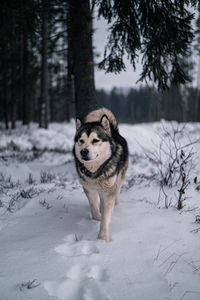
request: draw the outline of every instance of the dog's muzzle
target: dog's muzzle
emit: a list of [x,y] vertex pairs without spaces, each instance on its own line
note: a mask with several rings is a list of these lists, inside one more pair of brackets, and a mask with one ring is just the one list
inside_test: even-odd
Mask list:
[[88,153],[89,155],[89,150],[85,148],[80,151],[80,152],[82,159],[87,161],[88,159],[89,161],[89,157]]

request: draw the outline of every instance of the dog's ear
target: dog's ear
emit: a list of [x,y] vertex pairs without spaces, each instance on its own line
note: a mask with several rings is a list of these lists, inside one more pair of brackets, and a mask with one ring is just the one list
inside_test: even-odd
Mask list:
[[78,130],[82,125],[82,123],[80,119],[78,118],[76,118],[76,128],[77,132]]
[[103,115],[100,122],[102,127],[106,130],[106,131],[110,136],[111,132],[110,123],[106,115]]

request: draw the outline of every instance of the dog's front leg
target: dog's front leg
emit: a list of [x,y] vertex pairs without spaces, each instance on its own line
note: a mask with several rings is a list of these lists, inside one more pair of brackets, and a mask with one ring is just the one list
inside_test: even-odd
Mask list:
[[105,242],[109,242],[109,227],[111,219],[112,213],[115,203],[115,195],[113,194],[109,195],[102,195],[100,196],[101,200],[101,205],[102,209],[101,214],[102,212],[102,218],[100,227],[100,231],[98,237],[98,238],[107,241]]
[[98,195],[97,191],[93,190],[91,190],[84,188],[84,191],[88,199],[90,206],[92,217],[94,220],[101,221],[101,216],[98,206]]

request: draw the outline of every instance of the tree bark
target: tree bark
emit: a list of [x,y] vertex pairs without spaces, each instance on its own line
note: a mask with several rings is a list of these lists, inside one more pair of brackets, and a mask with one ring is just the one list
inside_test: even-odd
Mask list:
[[[7,76],[8,70],[8,51],[6,51],[6,47],[7,41],[6,37],[3,36],[2,40],[1,49],[1,67],[2,85],[2,100],[3,112],[3,116],[5,124],[5,128],[8,129],[9,129],[8,110],[8,80]],[[2,7],[1,13],[2,23],[2,27],[3,29],[6,25],[6,11],[5,2],[4,5]]]
[[73,101],[73,82],[72,75],[68,74],[67,77],[67,81],[66,86],[67,84],[66,106],[66,121],[69,122],[70,122],[71,114],[71,104]]
[[69,122],[71,117],[71,106],[74,101],[74,90],[73,73],[72,64],[73,58],[72,45],[71,43],[72,39],[72,35],[70,23],[69,9],[67,12],[67,22],[66,26],[67,32],[67,37],[66,41],[68,46],[67,51],[67,71],[66,90],[66,118],[67,122]]
[[11,76],[11,123],[12,129],[15,129],[16,127],[17,108],[16,97],[16,72],[15,65],[16,64],[12,63]]
[[49,84],[48,63],[48,53],[47,55],[48,47],[48,17],[49,5],[48,0],[43,0],[42,15],[42,51],[41,56],[42,56],[41,77],[41,90],[39,108],[39,127],[46,128],[48,128],[49,116]]
[[3,87],[3,104],[4,116],[5,128],[8,129],[9,129],[8,114],[8,91],[7,80],[6,73],[4,70],[3,75],[2,83]]
[[96,107],[95,85],[94,78],[94,63],[93,59],[92,36],[93,31],[92,28],[92,13],[90,7],[90,0],[68,0],[69,6],[69,23],[70,25],[68,29],[70,33],[71,39],[72,63],[72,69],[74,77],[75,98],[75,102],[76,116],[82,119],[92,110]]
[[[16,43],[14,39],[14,38],[12,39],[10,40],[11,50],[11,125],[12,129],[15,129],[16,127],[17,109],[17,103],[16,96],[17,98],[16,91],[16,57],[15,59],[16,53],[15,54],[16,48]],[[13,15],[13,21],[12,36],[14,37],[15,35],[14,29],[15,19]]]
[[194,119],[196,122],[200,121],[200,56],[199,58],[198,64],[197,79],[197,91],[195,99],[194,115]]
[[27,86],[28,76],[28,46],[27,35],[25,30],[24,28],[22,36],[23,50],[22,48],[23,54],[22,52],[23,58],[22,66],[23,74],[23,82],[22,101],[22,107],[23,117],[22,115],[23,121],[23,125],[28,125],[30,120],[29,115],[29,110],[28,93],[27,95],[28,90]]

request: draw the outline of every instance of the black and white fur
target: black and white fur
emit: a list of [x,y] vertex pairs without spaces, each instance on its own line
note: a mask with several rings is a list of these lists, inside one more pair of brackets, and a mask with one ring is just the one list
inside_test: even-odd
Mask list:
[[[119,133],[116,120],[113,114],[108,110],[104,108],[91,112],[86,118],[86,122],[82,123],[78,118],[76,121],[76,132],[73,153],[75,158],[75,162],[79,180],[82,185],[89,202],[93,219],[101,221],[100,230],[98,237],[99,238],[109,242],[109,226],[114,205],[118,202],[119,194],[124,181],[125,175],[128,165],[128,149],[126,141]],[[98,195],[100,199],[100,210],[98,204]]]

